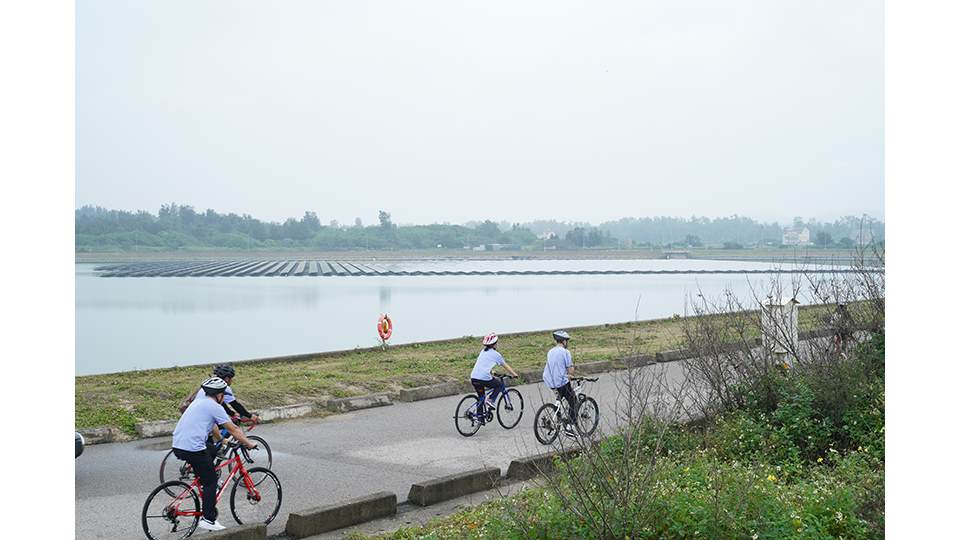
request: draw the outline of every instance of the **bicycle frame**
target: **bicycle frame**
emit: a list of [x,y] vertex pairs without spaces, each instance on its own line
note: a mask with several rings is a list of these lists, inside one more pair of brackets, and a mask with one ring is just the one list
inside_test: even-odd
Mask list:
[[[254,496],[256,500],[260,500],[260,495],[253,481],[247,472],[243,464],[243,460],[240,456],[240,448],[235,448],[230,459],[227,460],[215,467],[215,472],[229,466],[229,472],[226,477],[222,478],[222,483],[218,490],[216,498],[216,504],[218,504],[222,495],[233,479],[238,473],[243,480],[245,488]],[[196,517],[202,515],[202,511],[180,511],[179,506],[180,502],[191,492],[195,490],[202,498],[202,488],[199,478],[195,477],[188,490],[185,490],[179,495],[169,504],[175,508],[175,516]]]
[[[509,392],[506,391],[507,387],[503,380],[504,376],[497,376],[500,380],[504,387],[500,394],[505,399],[508,406],[512,408],[513,404],[509,396]],[[476,410],[479,406],[479,401],[468,409],[469,414],[476,417],[480,416]],[[484,401],[488,400],[492,401],[491,397],[494,392],[498,390],[491,388],[484,392]],[[495,409],[496,404],[494,404]]]
[[[556,410],[554,419],[559,419],[563,409],[563,404],[567,401],[559,394],[558,390],[554,390],[556,397],[555,406]],[[577,385],[572,389],[574,396],[579,396],[585,386],[585,382],[595,382],[596,379],[591,380],[586,378],[577,380]]]
[[[238,416],[234,416],[230,419],[236,425],[246,424],[247,426],[244,432],[247,433],[253,430],[258,423],[248,419],[247,420],[243,419]],[[228,431],[224,428],[220,429],[221,439],[214,444],[218,447],[225,441],[231,437]]]

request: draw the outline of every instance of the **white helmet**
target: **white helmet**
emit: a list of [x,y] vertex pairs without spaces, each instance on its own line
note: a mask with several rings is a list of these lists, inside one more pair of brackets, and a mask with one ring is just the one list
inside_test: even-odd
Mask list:
[[570,336],[566,331],[562,330],[559,330],[552,333],[553,337],[558,341],[565,340],[569,340]]
[[208,396],[215,395],[226,391],[227,383],[218,377],[212,377],[205,380],[201,385],[201,387]]
[[494,333],[490,333],[483,338],[482,343],[485,346],[490,346],[495,344],[498,340],[498,336]]

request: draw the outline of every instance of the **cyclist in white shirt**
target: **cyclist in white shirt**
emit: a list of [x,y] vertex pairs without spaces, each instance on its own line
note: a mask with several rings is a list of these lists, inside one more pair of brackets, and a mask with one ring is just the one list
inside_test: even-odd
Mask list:
[[[576,397],[571,386],[569,377],[573,375],[574,369],[571,352],[567,349],[570,337],[566,331],[559,330],[552,333],[557,345],[547,353],[547,359],[543,374],[543,381],[551,389],[567,400],[572,419],[576,417]],[[575,435],[568,418],[564,415],[564,430],[567,435]]]
[[214,454],[212,442],[209,437],[213,428],[218,425],[225,429],[247,448],[252,449],[256,447],[230,419],[222,406],[227,383],[218,377],[211,377],[200,384],[205,396],[194,399],[183,413],[174,430],[172,447],[175,456],[191,465],[202,486],[202,509],[203,517],[199,522],[200,527],[207,530],[221,530],[225,528],[216,519],[217,476],[214,467]]
[[[497,365],[501,365],[514,377],[518,377],[517,373],[506,363],[504,358],[496,349],[498,337],[494,332],[484,337],[482,341],[484,348],[478,356],[474,367],[471,373],[471,382],[479,397],[479,403],[478,412],[481,424],[485,422],[484,405],[494,406],[497,398],[505,389],[501,379],[493,377],[491,372]],[[494,388],[489,402],[485,402],[484,396],[486,388]]]

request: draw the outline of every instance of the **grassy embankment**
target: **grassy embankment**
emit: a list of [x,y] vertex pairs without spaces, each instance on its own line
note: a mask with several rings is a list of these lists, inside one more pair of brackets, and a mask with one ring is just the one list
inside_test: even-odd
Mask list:
[[[451,381],[465,381],[479,351],[478,337],[466,337],[440,342],[391,346],[386,350],[359,350],[292,361],[242,363],[237,366],[238,375],[232,386],[245,405],[259,408],[383,392],[394,392],[402,388]],[[176,419],[178,403],[211,371],[209,367],[192,366],[75,377],[75,422],[77,428],[113,426],[133,435],[136,422]],[[581,363],[615,359],[637,352],[648,354],[680,347],[683,333],[681,318],[677,318],[585,327],[572,329],[571,349],[575,362]],[[542,368],[546,353],[553,346],[549,331],[502,334],[500,349],[512,367],[519,370]],[[825,307],[809,306],[801,309],[800,323],[802,331],[819,327]]]
[[[415,527],[406,528],[376,537],[385,540],[488,538],[506,539],[591,538],[669,539],[705,538],[852,539],[879,539],[884,537],[885,465],[884,426],[885,414],[883,334],[875,334],[851,360],[804,372],[780,372],[747,394],[745,405],[697,426],[664,425],[648,420],[631,445],[622,435],[615,435],[562,468],[551,482]],[[353,539],[369,538],[355,533]]]

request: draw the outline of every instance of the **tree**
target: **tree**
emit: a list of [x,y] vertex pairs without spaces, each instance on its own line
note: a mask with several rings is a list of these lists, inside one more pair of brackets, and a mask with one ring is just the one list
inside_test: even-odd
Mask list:
[[354,222],[354,226],[357,228],[361,228],[363,227],[363,223],[360,217],[356,217]]
[[828,232],[824,231],[818,231],[815,237],[815,245],[822,247],[827,247],[833,244],[833,241],[831,236]]
[[500,236],[501,232],[499,226],[494,222],[490,220],[486,220],[479,225],[476,229],[480,235],[482,235],[486,239],[496,239]]
[[385,211],[380,210],[378,214],[379,224],[380,222],[380,227],[384,229],[388,229],[393,228],[393,224],[391,220],[391,215]]
[[702,247],[702,242],[698,236],[694,235],[687,235],[685,239],[686,245],[690,247]]

